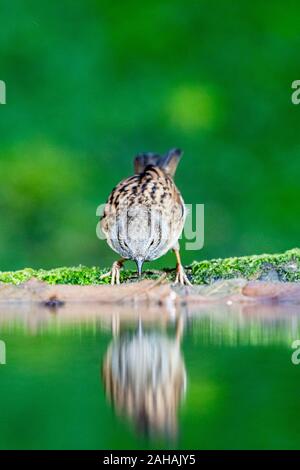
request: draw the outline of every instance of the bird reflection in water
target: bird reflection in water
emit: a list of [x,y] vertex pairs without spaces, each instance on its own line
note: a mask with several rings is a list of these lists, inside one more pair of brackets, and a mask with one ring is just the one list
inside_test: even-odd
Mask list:
[[186,393],[186,373],[184,361],[180,350],[180,346],[183,329],[183,321],[178,319],[175,338],[170,338],[165,334],[155,331],[144,331],[140,320],[136,333],[121,333],[110,344],[103,362],[103,378],[107,397],[114,407],[117,414],[126,417],[134,424],[138,431],[147,436],[174,438],[177,434],[177,416],[179,405]]

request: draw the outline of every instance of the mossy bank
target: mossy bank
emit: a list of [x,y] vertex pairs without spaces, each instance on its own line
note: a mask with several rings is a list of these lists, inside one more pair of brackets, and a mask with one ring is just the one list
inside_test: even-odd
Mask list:
[[[280,254],[267,254],[199,261],[195,261],[190,265],[185,268],[193,284],[207,284],[221,279],[244,278],[250,280],[256,280],[279,281],[287,282],[292,281],[300,281],[300,248],[295,248]],[[80,266],[76,267],[62,267],[49,270],[28,268],[18,271],[4,272],[0,272],[0,283],[9,283],[17,285],[27,281],[32,278],[54,284],[90,285],[107,284],[111,281],[109,277],[102,279],[99,278],[108,270],[95,267]],[[121,273],[121,280],[124,282],[137,279],[136,272],[124,269]],[[146,270],[143,277],[148,278],[155,278],[160,276],[164,272]],[[171,282],[174,278],[174,270],[167,270],[167,277]]]

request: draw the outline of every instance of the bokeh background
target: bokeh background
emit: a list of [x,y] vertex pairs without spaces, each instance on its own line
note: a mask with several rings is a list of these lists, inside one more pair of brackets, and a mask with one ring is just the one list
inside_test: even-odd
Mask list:
[[[205,247],[199,252],[184,252],[184,263],[202,258],[282,251],[297,245],[299,232],[300,107],[291,103],[291,82],[300,78],[299,63],[300,40],[299,29],[300,2],[227,1],[131,0],[66,0],[42,2],[35,0],[0,0],[0,78],[7,84],[7,104],[0,107],[0,269],[86,264],[106,266],[117,257],[96,235],[96,207],[105,201],[112,187],[121,179],[131,174],[133,157],[140,151],[164,152],[173,147],[181,147],[185,152],[177,174],[177,182],[187,203],[205,203]],[[168,255],[157,264],[170,266],[173,258]]]

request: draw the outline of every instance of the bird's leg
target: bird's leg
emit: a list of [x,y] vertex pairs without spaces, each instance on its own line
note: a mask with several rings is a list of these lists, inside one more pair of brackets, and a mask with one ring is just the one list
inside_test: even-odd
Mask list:
[[176,266],[176,273],[175,284],[179,284],[192,286],[187,276],[181,263],[181,261],[179,249],[179,244],[177,244],[177,246],[173,248],[173,250],[175,254],[177,263]]
[[119,336],[120,330],[120,318],[119,314],[114,314],[112,317],[112,325],[111,323],[113,338],[117,338]]
[[120,284],[120,269],[122,268],[125,261],[126,260],[122,258],[119,260],[114,262],[110,271],[100,276],[100,280],[101,279],[111,276],[111,285],[118,284]]
[[184,319],[182,314],[181,313],[177,319],[176,326],[176,333],[175,340],[176,338],[176,343],[180,348],[181,341],[183,337],[184,329],[185,325],[184,324]]

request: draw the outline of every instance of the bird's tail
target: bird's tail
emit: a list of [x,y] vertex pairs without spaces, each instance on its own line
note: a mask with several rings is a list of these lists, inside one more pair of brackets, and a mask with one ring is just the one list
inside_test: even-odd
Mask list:
[[135,173],[138,174],[143,173],[145,169],[149,166],[155,166],[161,168],[168,174],[173,177],[175,174],[178,164],[183,153],[180,149],[172,149],[166,154],[161,156],[161,155],[153,153],[142,153],[136,156],[134,161],[134,165]]

